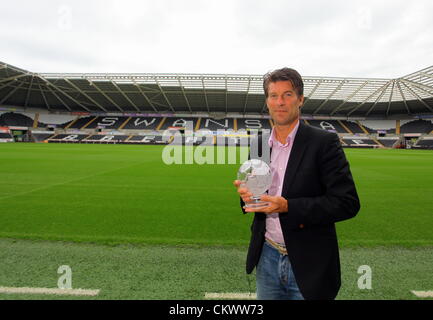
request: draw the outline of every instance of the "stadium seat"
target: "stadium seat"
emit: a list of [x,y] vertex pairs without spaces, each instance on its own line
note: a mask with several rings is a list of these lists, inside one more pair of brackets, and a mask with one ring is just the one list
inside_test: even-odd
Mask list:
[[415,120],[404,123],[401,127],[400,131],[402,134],[407,133],[419,133],[423,134],[426,133],[430,133],[433,129],[433,124],[431,120],[423,120],[419,119],[421,120]]

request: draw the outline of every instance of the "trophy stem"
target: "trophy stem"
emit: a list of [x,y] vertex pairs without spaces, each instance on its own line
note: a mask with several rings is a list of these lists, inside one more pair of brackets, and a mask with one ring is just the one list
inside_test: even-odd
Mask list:
[[245,207],[250,208],[255,208],[264,207],[269,205],[269,202],[265,202],[260,200],[260,196],[252,196],[253,201],[245,204]]
[[259,203],[260,201],[260,196],[254,196],[250,197],[252,198],[254,203]]

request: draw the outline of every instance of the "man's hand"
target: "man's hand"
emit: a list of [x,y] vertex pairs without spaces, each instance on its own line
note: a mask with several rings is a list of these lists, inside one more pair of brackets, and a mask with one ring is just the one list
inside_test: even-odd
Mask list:
[[[274,196],[262,195],[260,200],[268,203],[268,205],[261,207],[252,208],[244,207],[245,212],[262,212],[268,214],[276,213],[281,212],[288,212],[288,203],[286,199],[282,197],[278,196]],[[253,200],[251,197],[253,196],[246,187],[242,185],[241,181],[235,180],[233,184],[237,189],[237,191],[242,199],[246,204],[252,202]]]
[[241,181],[239,180],[235,180],[233,183],[236,188],[237,188],[237,192],[238,192],[242,200],[246,203],[254,201],[250,198],[253,196],[245,186],[243,186]]
[[262,195],[260,199],[261,201],[266,202],[269,204],[262,207],[250,208],[246,207],[244,212],[262,212],[268,214],[270,214],[282,212],[287,212],[288,210],[288,201],[284,198],[280,196],[274,196]]

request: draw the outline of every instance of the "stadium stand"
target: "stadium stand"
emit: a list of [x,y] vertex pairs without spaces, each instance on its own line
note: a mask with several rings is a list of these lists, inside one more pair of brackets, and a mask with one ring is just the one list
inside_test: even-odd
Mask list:
[[200,129],[206,129],[214,132],[220,130],[234,131],[234,119],[232,118],[215,119],[209,118],[202,118],[200,124]]
[[48,139],[48,142],[54,142],[67,143],[80,142],[84,139],[90,135],[84,134],[58,134]]
[[0,133],[0,139],[13,139],[13,138],[10,133]]
[[386,134],[395,134],[396,132],[396,121],[394,120],[364,120],[362,121],[361,122],[362,126],[370,133],[375,133],[382,132]]
[[199,118],[178,117],[167,117],[162,120],[159,125],[159,130],[166,130],[174,128],[183,129],[188,129],[187,125],[191,126],[191,130],[195,130],[196,126],[199,121]]
[[342,125],[336,120],[308,120],[309,124],[316,127],[329,131],[339,133],[351,133],[346,131]]
[[39,125],[38,126],[39,128],[43,128],[51,126],[52,127],[64,127],[63,124],[68,123],[76,119],[78,117],[76,116],[58,114],[40,113],[39,112],[38,121]]
[[418,142],[413,146],[414,148],[423,149],[433,149],[433,137],[429,137],[431,138],[425,138],[418,140]]
[[81,129],[87,125],[91,121],[94,119],[96,119],[96,117],[86,116],[85,117],[81,117],[76,120],[73,120],[68,122],[61,125],[62,128],[75,129]]
[[[245,134],[259,130],[269,130],[273,127],[271,121],[266,118],[226,118],[218,119],[208,118],[178,117],[174,116],[166,117],[98,116],[83,116],[39,114],[12,112],[3,112],[0,116],[3,125],[10,124],[29,129],[30,141],[39,142],[56,142],[109,143],[154,144],[168,143],[168,141],[159,138],[165,130],[175,131],[185,129],[187,122],[190,121],[194,130],[215,135],[219,131],[224,130],[229,136],[215,136],[213,140],[195,136],[193,145],[240,145],[240,140],[234,133]],[[362,120],[364,121],[303,119],[304,123],[329,131],[336,132],[340,135],[343,146],[352,147],[382,147],[391,148],[396,147],[398,138],[395,120]],[[433,129],[432,120],[401,120],[401,134],[412,134],[414,138],[422,139],[424,135],[428,135]],[[421,142],[418,146],[428,145],[430,142]],[[35,119],[43,120],[38,122],[37,129],[35,125]],[[46,128],[50,130],[39,131]]]
[[271,128],[271,123],[269,119],[246,119],[238,118],[240,119],[236,119],[236,126],[235,130],[261,130],[266,129],[270,130]]
[[[62,74],[34,73],[0,62],[0,102],[0,125],[12,131],[10,135],[16,141],[80,143],[160,144],[169,142],[163,135],[164,131],[184,133],[188,122],[192,123],[192,130],[211,133],[211,138],[198,136],[184,137],[181,141],[199,145],[238,145],[245,134],[255,135],[258,130],[268,130],[273,127],[267,111],[262,87],[263,75],[155,74]],[[430,147],[433,134],[433,103],[433,66],[396,79],[371,79],[316,77],[304,77],[306,100],[302,109],[303,121],[312,126],[338,133],[344,147]]]
[[342,123],[347,129],[348,127],[349,133],[356,134],[363,134],[365,133],[357,123],[352,121],[342,120],[341,121]]
[[43,142],[47,140],[55,135],[53,132],[31,131],[30,136],[33,142]]
[[349,147],[380,147],[380,145],[373,140],[372,139],[364,138],[342,138],[343,142]]
[[14,142],[14,138],[8,133],[6,133],[0,132],[0,143],[5,143]]
[[95,129],[99,128],[104,129],[118,129],[127,119],[128,121],[128,117],[98,117],[85,128],[90,129]]
[[198,136],[197,141],[194,142],[195,145],[208,146],[213,146],[217,142],[215,137],[213,136],[208,135],[208,136],[199,137]]
[[248,142],[246,137],[226,136],[218,136],[216,139],[216,144],[219,146],[240,146],[241,144],[245,146]]
[[393,148],[395,145],[400,139],[397,137],[392,137],[388,138],[379,138],[378,141],[380,143],[385,147],[388,148]]
[[416,120],[412,121],[409,121],[404,123],[401,127],[400,132],[404,134],[405,133],[416,133],[427,134],[433,131],[433,124],[431,120],[427,121],[428,120]]
[[9,113],[4,113],[0,115],[0,126],[10,126],[29,127],[33,127],[33,124],[34,120],[23,114],[22,113],[8,112]]
[[94,143],[121,143],[125,141],[129,136],[125,135],[110,135],[101,134],[97,135],[92,135],[82,140],[82,142],[87,143],[91,142]]
[[163,144],[167,143],[167,141],[163,139],[163,135],[134,135],[136,136],[132,136],[124,141],[124,143],[135,144]]
[[372,134],[376,133],[376,130],[372,129],[368,126],[367,127],[364,123],[363,125],[363,121],[357,121],[357,123],[363,133],[368,134]]
[[203,137],[193,136],[187,136],[173,135],[175,136],[171,137],[167,140],[163,140],[163,142],[168,143],[179,146],[182,145],[192,145],[196,146],[201,144],[202,142],[203,144],[204,139]]
[[44,142],[48,140],[55,135],[53,134],[33,134],[33,135],[35,142]]
[[123,128],[123,129],[128,130],[156,130],[164,118],[156,117],[131,117],[128,122],[127,122]]

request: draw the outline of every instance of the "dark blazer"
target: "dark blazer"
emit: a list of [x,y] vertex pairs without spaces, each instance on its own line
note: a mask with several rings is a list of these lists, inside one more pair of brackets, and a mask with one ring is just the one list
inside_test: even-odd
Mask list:
[[[339,252],[335,226],[335,222],[341,221],[354,217],[360,209],[359,200],[349,166],[339,140],[337,134],[306,125],[301,120],[294,142],[288,162],[284,178],[282,197],[288,200],[288,212],[279,213],[279,217],[290,262],[300,290],[305,299],[335,299],[341,285]],[[248,251],[246,268],[247,274],[251,273],[258,263],[265,238],[266,214],[256,212],[251,227],[252,234]],[[241,201],[241,207],[245,204]]]

